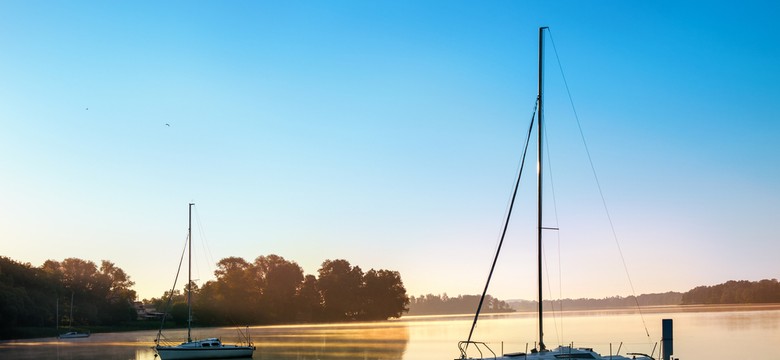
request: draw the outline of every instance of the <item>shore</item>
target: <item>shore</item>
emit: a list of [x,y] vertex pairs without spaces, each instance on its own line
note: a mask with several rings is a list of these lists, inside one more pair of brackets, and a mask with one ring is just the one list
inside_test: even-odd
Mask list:
[[[715,304],[647,306],[641,308],[641,312],[645,314],[662,313],[711,312],[780,310],[780,302],[770,304]],[[67,331],[64,327],[60,329],[35,327],[18,327],[7,329],[0,329],[0,341],[55,337]],[[133,321],[121,325],[111,326],[95,326],[79,327],[78,330],[93,333],[112,333],[159,329],[160,323],[149,321]],[[608,314],[623,313],[638,313],[639,309],[635,308],[588,309],[564,310],[564,313],[586,315],[592,315],[600,313]],[[424,320],[432,318],[456,318],[460,317],[469,318],[475,314],[441,314],[419,315],[407,315],[397,319],[391,319],[387,321],[411,321]],[[487,313],[482,315],[486,317],[513,314],[517,316],[536,316],[535,312],[518,311],[510,313]],[[166,324],[165,329],[183,329],[187,326],[176,326]],[[320,325],[315,323],[307,325]]]

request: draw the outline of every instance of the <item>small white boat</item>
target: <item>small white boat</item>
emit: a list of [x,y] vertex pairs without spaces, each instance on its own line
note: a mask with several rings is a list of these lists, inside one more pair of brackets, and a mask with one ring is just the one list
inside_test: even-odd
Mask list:
[[73,331],[62,334],[60,334],[57,338],[61,339],[84,338],[89,337],[91,333],[85,333]]
[[[153,348],[157,355],[163,360],[192,359],[216,359],[239,358],[251,358],[256,348],[247,336],[247,345],[224,345],[219,338],[206,338],[197,340],[193,340],[191,336],[192,311],[191,296],[191,292],[189,287],[192,283],[191,274],[191,261],[188,262],[189,272],[187,285],[188,325],[187,341],[177,345],[161,345],[161,338],[162,327],[155,340],[156,345]],[[189,210],[188,241],[188,247],[190,252],[189,259],[191,260],[191,248],[192,236],[191,227],[192,209],[193,203],[189,203]],[[163,323],[166,316],[163,316]]]

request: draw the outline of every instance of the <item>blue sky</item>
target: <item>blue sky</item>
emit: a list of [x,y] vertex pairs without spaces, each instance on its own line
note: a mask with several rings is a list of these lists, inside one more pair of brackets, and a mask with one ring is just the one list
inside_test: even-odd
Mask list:
[[[774,2],[707,3],[700,2],[340,1],[192,2],[2,1],[0,13],[0,254],[35,265],[68,257],[112,261],[130,274],[141,297],[158,296],[170,286],[186,231],[186,203],[195,201],[199,220],[196,277],[208,281],[216,261],[227,256],[281,255],[314,274],[324,259],[345,258],[356,266],[399,270],[410,294],[481,292],[506,209],[535,95],[538,26],[550,27],[636,293],[678,290],[735,279],[778,278],[780,179],[780,136],[779,5]],[[545,243],[553,296],[598,297],[631,294],[549,41],[546,110],[556,209],[545,216],[562,229]],[[524,181],[517,211],[491,292],[503,298],[534,298],[533,180]]]

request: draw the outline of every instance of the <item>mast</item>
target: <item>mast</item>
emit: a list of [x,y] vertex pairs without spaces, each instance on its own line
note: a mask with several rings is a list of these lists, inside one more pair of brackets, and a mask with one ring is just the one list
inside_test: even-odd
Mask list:
[[71,302],[70,306],[69,325],[69,329],[70,329],[74,328],[72,326],[73,311],[74,297],[74,293],[72,290]]
[[192,211],[191,209],[194,203],[189,203],[189,210],[188,233],[188,273],[187,294],[188,316],[188,336],[187,341],[192,343],[191,332],[192,313],[191,298],[191,263],[192,253],[191,249],[192,237],[191,225]]
[[538,313],[539,335],[539,351],[545,351],[546,347],[543,341],[543,314],[542,279],[542,233],[543,229],[542,216],[542,179],[543,157],[543,58],[544,50],[543,46],[544,40],[544,31],[548,27],[539,27],[539,50],[538,57],[539,61],[538,68],[538,109],[537,116],[538,122],[537,126],[538,134],[537,164],[538,184],[537,193],[538,209],[538,226],[537,230],[538,250]]

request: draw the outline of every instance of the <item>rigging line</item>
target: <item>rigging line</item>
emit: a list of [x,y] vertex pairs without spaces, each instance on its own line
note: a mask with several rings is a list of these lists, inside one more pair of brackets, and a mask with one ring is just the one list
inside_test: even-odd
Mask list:
[[161,323],[160,328],[157,335],[157,342],[159,342],[162,332],[165,320],[168,314],[177,282],[180,274],[181,268],[188,244],[189,236],[188,234],[185,238],[185,242],[184,246],[174,281],[173,285],[170,291]]
[[203,229],[203,221],[201,221],[197,207],[196,206],[194,210],[196,221],[197,226],[198,224],[198,230],[202,240],[202,246],[210,264],[214,264],[217,263],[213,261],[213,256],[210,249],[208,240]]
[[[210,248],[208,244],[208,240],[203,229],[203,221],[200,219],[198,210],[196,205],[194,212],[199,235],[201,240],[200,242],[202,247],[204,251],[205,256],[208,263],[207,267],[209,268],[215,264]],[[210,275],[203,275],[199,274],[199,278],[206,277]],[[201,280],[202,285],[206,281]],[[213,270],[211,273],[213,274]]]
[[479,302],[466,344],[466,349],[468,349],[481,309],[489,287],[490,281],[492,277],[508,227],[518,190],[524,167],[527,152],[533,127],[534,120],[539,102],[539,97],[537,96],[527,133],[517,178],[507,213],[499,242],[482,295]]
[[611,231],[619,253],[623,267],[629,283],[641,319],[649,341],[650,336],[636,292],[632,281],[628,269],[614,226],[595,168],[582,128],[571,94],[553,38],[552,32],[548,31],[559,68],[578,128],[589,162],[602,202],[610,227]]
[[[213,259],[203,227],[203,221],[201,221],[198,210],[197,205],[194,209],[195,222],[197,226],[199,235],[201,240],[200,242],[208,261],[210,265],[208,266],[214,266],[210,264],[216,264]],[[239,324],[232,315],[231,313],[227,313],[227,318],[228,322],[232,324]],[[201,282],[201,286],[205,285],[206,281],[201,279],[202,275],[201,276],[200,271],[197,260],[195,264],[197,268],[198,276]],[[207,274],[202,276],[208,276]]]

